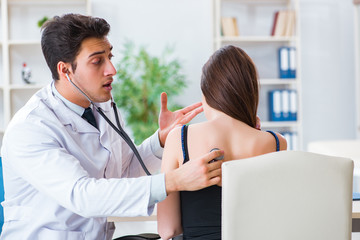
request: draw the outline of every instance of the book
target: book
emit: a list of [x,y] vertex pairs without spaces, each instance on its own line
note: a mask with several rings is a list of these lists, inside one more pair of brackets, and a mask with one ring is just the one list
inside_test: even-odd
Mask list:
[[271,36],[274,36],[275,32],[276,25],[279,13],[279,11],[276,11],[274,15],[274,18],[271,32]]
[[282,37],[283,36],[291,36],[294,34],[296,18],[295,11],[293,10],[281,10],[276,12],[275,11],[274,18],[271,32],[271,36],[278,36]]
[[295,11],[293,10],[289,10],[287,11],[286,22],[285,27],[284,36],[292,36],[294,32],[295,26]]
[[234,17],[223,17],[221,18],[222,32],[223,36],[239,36],[239,32],[236,18]]
[[284,36],[286,27],[287,15],[287,11],[283,10],[282,10],[278,12],[278,14],[276,22],[274,34],[273,36]]

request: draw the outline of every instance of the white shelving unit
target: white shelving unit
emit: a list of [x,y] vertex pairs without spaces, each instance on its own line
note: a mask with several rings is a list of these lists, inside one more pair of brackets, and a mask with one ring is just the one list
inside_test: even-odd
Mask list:
[[354,5],[354,25],[355,45],[355,71],[356,82],[355,80],[356,86],[356,94],[355,92],[356,100],[356,114],[357,112],[356,129],[357,137],[359,140],[360,136],[360,66],[359,68],[360,60],[360,0],[355,0],[353,1]]
[[[300,44],[299,7],[299,0],[214,0],[213,10],[214,30],[214,50],[218,49],[223,46],[231,44],[240,47],[246,51],[253,60],[258,70],[260,82],[260,95],[258,113],[261,120],[262,129],[267,130],[273,130],[279,132],[293,132],[297,134],[296,146],[292,149],[302,150],[303,146],[302,142],[302,138],[301,77],[300,54],[301,48]],[[269,121],[269,113],[268,92],[274,89],[293,89],[297,91],[297,121]],[[285,79],[279,78],[278,69],[278,60],[277,51],[280,46],[292,46],[296,48],[296,79]],[[274,20],[275,12],[281,10],[295,10],[295,30],[293,36],[271,36],[271,32]],[[239,36],[229,37],[222,36],[221,21],[221,17],[234,17],[237,21]]]
[[[60,16],[66,13],[77,13],[90,15],[91,11],[91,0],[1,0],[0,7],[1,11],[0,20],[0,74],[0,148],[2,141],[3,135],[7,125],[13,116],[28,100],[35,92],[47,84],[51,81],[51,74],[43,57],[40,44],[41,33],[37,23],[41,19],[45,16],[51,18],[56,15]],[[21,74],[22,64],[25,62],[31,70],[32,76],[31,80],[34,84],[27,84],[22,81]]]

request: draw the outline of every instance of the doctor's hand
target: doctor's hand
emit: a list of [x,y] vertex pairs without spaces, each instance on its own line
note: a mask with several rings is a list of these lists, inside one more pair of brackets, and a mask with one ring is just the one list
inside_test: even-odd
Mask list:
[[179,110],[172,112],[168,110],[167,105],[167,95],[164,91],[161,95],[161,107],[159,117],[159,138],[161,146],[163,147],[165,143],[167,136],[171,130],[175,128],[183,125],[189,122],[197,115],[203,111],[201,102],[193,104],[189,106]]
[[224,151],[220,150],[216,150],[209,153],[199,158],[191,160],[182,165],[178,168],[174,170],[165,173],[165,179],[166,193],[168,194],[172,192],[179,191],[194,191],[217,184],[217,185],[221,186],[221,165],[224,160],[220,160],[209,163],[212,160],[224,154]]

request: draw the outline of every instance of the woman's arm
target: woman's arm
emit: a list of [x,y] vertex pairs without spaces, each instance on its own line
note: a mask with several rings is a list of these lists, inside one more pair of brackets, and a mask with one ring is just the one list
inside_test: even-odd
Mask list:
[[[180,199],[179,192],[173,192],[168,195],[165,200],[157,204],[157,210],[158,232],[162,239],[169,239],[182,233],[181,219],[180,204]],[[180,160],[182,155],[181,144],[181,128],[176,128],[170,132],[166,140],[161,168],[161,171],[166,173],[179,167],[179,158]]]

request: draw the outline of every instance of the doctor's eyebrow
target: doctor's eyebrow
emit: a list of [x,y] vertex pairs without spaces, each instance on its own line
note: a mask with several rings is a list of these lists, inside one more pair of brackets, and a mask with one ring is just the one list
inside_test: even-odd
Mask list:
[[[89,55],[88,58],[92,57],[92,56],[100,54],[104,54],[105,52],[105,50],[101,51],[95,52]],[[110,53],[112,51],[113,47],[112,45],[110,48]]]

